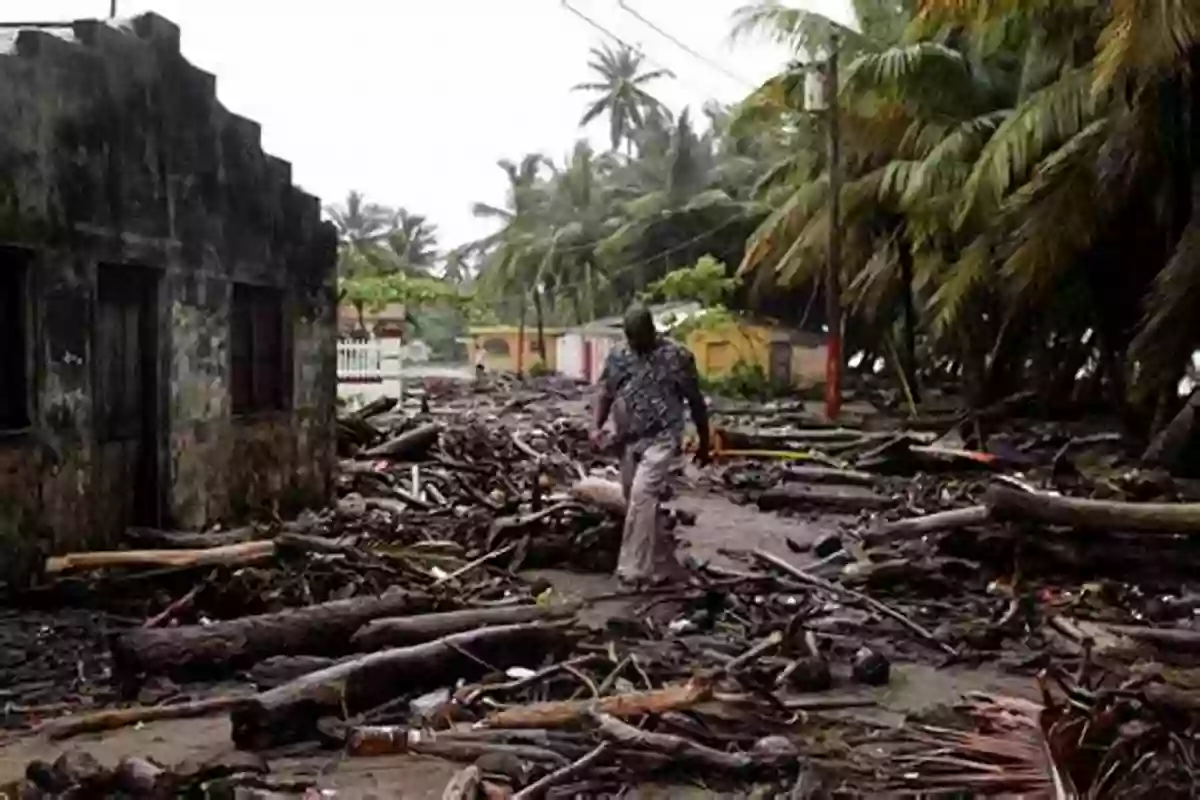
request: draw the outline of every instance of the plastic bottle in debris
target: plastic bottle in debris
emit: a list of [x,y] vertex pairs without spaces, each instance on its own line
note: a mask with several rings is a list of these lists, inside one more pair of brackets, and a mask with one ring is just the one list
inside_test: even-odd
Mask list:
[[398,725],[383,725],[381,726],[361,726],[354,729],[348,738],[346,748],[349,755],[365,757],[403,754],[408,752],[411,747],[429,736],[421,731]]

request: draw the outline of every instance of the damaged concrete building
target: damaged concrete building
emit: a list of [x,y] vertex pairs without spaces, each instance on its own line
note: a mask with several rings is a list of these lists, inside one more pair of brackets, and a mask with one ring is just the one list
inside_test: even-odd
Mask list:
[[266,511],[281,513],[326,502],[332,489],[336,390],[335,231],[321,219],[319,201],[292,185],[290,164],[263,153],[258,124],[231,113],[217,101],[215,79],[181,56],[179,27],[151,13],[122,23],[91,21],[55,28],[0,30],[0,525],[45,533],[53,551],[112,545],[128,525],[201,529]]

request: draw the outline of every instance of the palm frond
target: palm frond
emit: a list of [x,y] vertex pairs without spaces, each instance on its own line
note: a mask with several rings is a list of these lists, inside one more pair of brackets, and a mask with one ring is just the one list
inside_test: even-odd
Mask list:
[[1200,4],[1192,0],[1111,0],[1111,19],[1099,37],[1093,90],[1097,92],[1105,92],[1124,79],[1139,76],[1145,80],[1154,80],[1170,72],[1178,72],[1185,69],[1191,51],[1200,44]]
[[1087,69],[1076,69],[1067,73],[1058,81],[1032,95],[1001,123],[982,151],[964,188],[964,197],[958,213],[958,223],[961,227],[973,211],[980,210],[985,213],[997,207],[1012,187],[1024,181],[1039,161],[1088,126],[1108,105],[1108,94],[1094,95],[1091,91],[1091,74]]

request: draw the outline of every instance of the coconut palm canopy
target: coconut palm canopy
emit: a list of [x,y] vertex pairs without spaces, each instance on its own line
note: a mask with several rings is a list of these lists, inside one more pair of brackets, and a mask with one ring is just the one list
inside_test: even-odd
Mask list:
[[[1102,400],[1145,421],[1170,406],[1200,336],[1193,308],[1200,299],[1200,121],[1195,75],[1200,73],[1200,3],[1180,0],[855,0],[853,26],[768,0],[741,8],[731,22],[731,37],[750,46],[765,39],[790,45],[795,57],[744,99],[730,108],[667,109],[653,94],[671,74],[651,68],[635,49],[603,45],[586,56],[596,80],[574,88],[586,97],[581,122],[608,122],[607,152],[581,142],[563,154],[530,154],[501,164],[509,183],[502,203],[475,205],[476,214],[497,220],[495,233],[455,251],[456,265],[470,262],[475,291],[496,316],[539,323],[579,321],[617,311],[662,276],[710,255],[740,277],[739,303],[762,308],[788,297],[784,311],[802,317],[823,272],[831,226],[826,113],[805,108],[805,85],[838,42],[841,163],[840,218],[842,302],[851,347],[919,372],[920,381],[960,381],[973,403],[987,403],[1034,385],[1048,400]],[[416,269],[433,249],[432,237],[395,236],[397,220],[351,196],[335,218],[342,231],[348,269]]]

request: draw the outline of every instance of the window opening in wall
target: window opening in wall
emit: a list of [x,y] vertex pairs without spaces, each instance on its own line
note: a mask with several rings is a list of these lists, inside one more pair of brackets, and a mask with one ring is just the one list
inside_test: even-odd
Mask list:
[[25,252],[9,248],[0,248],[0,430],[20,430],[30,425],[28,365],[28,321],[26,311],[29,258]]
[[283,293],[278,289],[235,284],[233,291],[232,321],[231,328],[232,376],[231,381],[233,414],[247,414],[285,409],[287,397],[285,387],[287,372],[285,368]]

